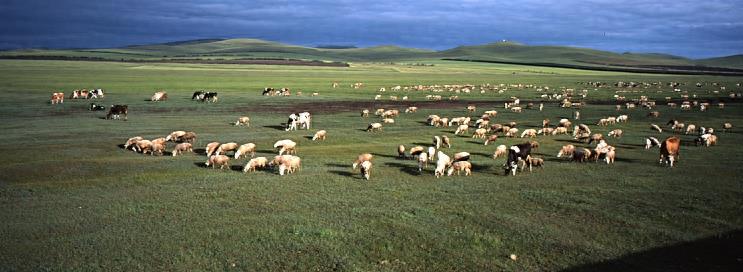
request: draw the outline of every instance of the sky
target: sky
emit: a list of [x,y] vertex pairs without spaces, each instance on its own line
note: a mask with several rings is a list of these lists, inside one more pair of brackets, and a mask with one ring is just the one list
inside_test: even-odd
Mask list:
[[106,0],[1,0],[0,5],[0,49],[35,48],[104,48],[210,38],[254,38],[306,46],[329,45],[354,45],[360,47],[386,45],[442,50],[462,45],[474,45],[506,40],[532,45],[558,45],[584,47],[617,52],[655,52],[698,58],[743,54],[743,0],[621,0],[559,0],[555,1],[537,0],[462,0],[458,1],[414,0],[403,1],[317,0],[284,1],[280,0],[179,0],[173,1],[139,0],[118,1]]

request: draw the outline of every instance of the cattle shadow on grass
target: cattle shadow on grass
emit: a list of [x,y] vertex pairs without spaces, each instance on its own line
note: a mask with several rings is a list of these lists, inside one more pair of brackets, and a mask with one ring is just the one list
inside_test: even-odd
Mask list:
[[[328,172],[338,175],[348,177],[353,177],[357,175],[349,171],[333,170],[329,170]],[[358,179],[358,175],[357,178],[355,179]]]
[[230,168],[230,170],[234,171],[241,172],[244,170],[244,166],[242,165],[231,165]]
[[207,166],[205,162],[198,161],[200,162],[194,162],[194,165],[201,168],[212,168],[209,166]]
[[645,145],[639,144],[616,144],[617,147],[620,147],[626,149],[633,149],[644,148]]
[[282,131],[286,129],[286,127],[279,125],[272,125],[268,126],[264,126],[262,127],[269,128],[277,130],[282,130]]
[[125,149],[125,144],[118,144],[117,147],[119,147],[121,149]]
[[206,149],[200,148],[196,148],[198,149],[193,149],[194,154],[201,155],[206,155]]
[[391,155],[378,153],[370,153],[374,156],[382,157],[387,158],[399,158],[399,157],[395,155]]
[[412,166],[400,163],[394,162],[385,162],[384,165],[390,167],[394,167],[399,168],[403,172],[408,174],[417,176],[423,174],[420,172],[418,172],[417,165],[416,166]]

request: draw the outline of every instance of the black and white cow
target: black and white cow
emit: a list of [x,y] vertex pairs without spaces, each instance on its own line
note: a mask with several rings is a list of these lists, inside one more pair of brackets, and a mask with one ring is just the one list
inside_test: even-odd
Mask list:
[[267,87],[263,89],[262,95],[266,96],[264,95],[273,95],[275,90],[274,89],[274,88]]
[[88,100],[89,99],[96,98],[103,98],[104,96],[103,90],[101,89],[94,89],[90,91],[89,91],[87,95]]
[[509,172],[513,175],[515,175],[518,168],[519,161],[524,160],[530,155],[532,147],[531,143],[524,143],[511,146],[508,151],[508,156],[506,164],[504,166],[506,176]]
[[106,119],[119,119],[121,114],[125,115],[124,116],[124,120],[127,120],[128,109],[128,105],[111,105],[108,112],[106,116]]
[[192,98],[192,100],[203,100],[205,92],[202,89],[201,91],[197,91],[193,93]]
[[105,106],[96,104],[97,103],[91,103],[89,107],[89,110],[92,111],[100,111],[105,110]]
[[203,98],[200,100],[203,102],[217,102],[218,98],[218,93],[216,92],[206,92],[203,94]]

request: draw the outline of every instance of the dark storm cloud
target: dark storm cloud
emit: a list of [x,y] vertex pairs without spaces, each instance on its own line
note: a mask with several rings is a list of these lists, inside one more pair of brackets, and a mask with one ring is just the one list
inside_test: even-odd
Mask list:
[[662,52],[694,57],[716,56],[743,53],[743,25],[738,18],[743,12],[743,2],[734,0],[682,1],[610,1],[604,0],[582,1],[569,0],[563,1],[530,0],[514,1],[331,1],[327,0],[287,1],[274,0],[242,1],[151,1],[137,0],[129,1],[27,0],[23,1],[9,0],[0,2],[0,48],[49,47],[110,47],[203,38],[225,38],[248,37],[305,45],[330,44],[350,44],[362,46],[389,44],[411,47],[444,49],[462,45],[481,44],[504,39],[531,44],[570,45],[622,52]]

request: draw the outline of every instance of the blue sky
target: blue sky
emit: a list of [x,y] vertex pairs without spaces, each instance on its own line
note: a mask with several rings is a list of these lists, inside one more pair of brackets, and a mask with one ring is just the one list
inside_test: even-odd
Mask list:
[[743,0],[664,0],[654,1],[636,0],[620,1],[598,0],[584,1],[570,0],[556,1],[534,0],[493,1],[479,0],[449,1],[405,1],[307,0],[293,1],[271,0],[239,1],[234,0],[202,1],[191,0],[173,1],[138,0],[124,1],[100,0],[2,0],[0,4],[0,49],[41,47],[54,48],[97,48],[207,38],[255,38],[309,46],[333,44],[362,46],[389,45],[434,49],[446,49],[462,45],[482,44],[506,39],[533,45],[567,45],[619,52],[650,52],[667,53],[696,58],[739,54],[743,53]]

